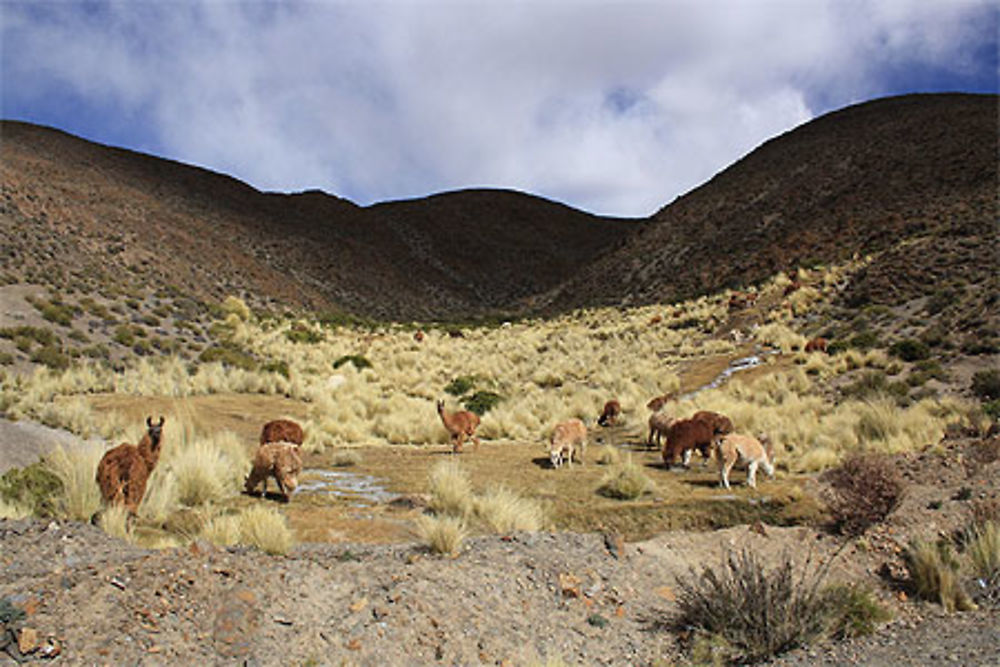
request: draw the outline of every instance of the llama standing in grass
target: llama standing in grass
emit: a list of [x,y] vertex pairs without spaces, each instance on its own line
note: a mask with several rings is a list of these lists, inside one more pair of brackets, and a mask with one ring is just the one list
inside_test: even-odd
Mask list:
[[143,498],[148,479],[159,459],[164,417],[161,416],[158,423],[154,424],[151,416],[146,419],[147,431],[141,439],[138,445],[123,443],[105,453],[99,463],[96,472],[96,481],[100,489],[103,500],[109,505],[123,504],[131,515],[135,515]]
[[658,411],[651,414],[648,421],[649,431],[647,440],[647,444],[652,447],[661,447],[661,438],[665,437],[670,427],[677,419],[662,411]]
[[449,432],[453,447],[453,453],[462,453],[464,441],[467,437],[472,439],[477,452],[481,443],[475,434],[480,422],[479,416],[469,411],[458,411],[449,413],[444,407],[444,402],[440,400],[437,403],[437,411],[445,428]]
[[267,422],[262,429],[260,437],[260,445],[275,442],[282,442],[291,443],[301,446],[304,441],[304,432],[300,425],[293,421],[286,419],[279,419]]
[[297,486],[297,478],[302,469],[302,456],[299,444],[287,442],[271,442],[259,446],[255,455],[252,469],[245,483],[245,489],[248,494],[254,495],[258,486],[263,482],[263,490],[265,497],[267,493],[268,478],[273,476],[277,482],[278,486],[286,501]]
[[587,428],[580,419],[575,418],[556,424],[550,437],[550,458],[553,468],[558,468],[565,459],[569,468],[572,466],[572,461],[577,452],[579,452],[578,462],[583,465],[587,441]]
[[808,353],[815,352],[819,352],[826,353],[828,350],[828,340],[823,337],[816,337],[807,342],[804,347],[804,352]]
[[671,467],[678,456],[682,456],[684,465],[688,465],[692,451],[696,449],[700,451],[706,465],[710,454],[710,449],[717,437],[712,426],[704,421],[693,419],[682,419],[674,422],[667,431],[665,443],[662,450],[662,457],[667,468]]
[[756,471],[759,465],[770,478],[774,479],[773,453],[770,441],[767,437],[762,435],[760,440],[749,435],[735,434],[728,434],[716,442],[716,455],[719,467],[720,486],[724,488],[730,488],[729,475],[733,466],[739,462],[747,465],[747,486],[756,487]]

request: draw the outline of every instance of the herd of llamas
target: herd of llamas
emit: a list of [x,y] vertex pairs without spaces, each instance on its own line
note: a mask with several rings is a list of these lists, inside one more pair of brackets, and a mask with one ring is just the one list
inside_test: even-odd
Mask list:
[[[773,479],[774,471],[770,442],[764,434],[758,437],[735,433],[732,421],[726,416],[710,411],[700,411],[687,418],[674,418],[665,408],[673,396],[665,395],[653,398],[646,404],[650,411],[647,445],[660,448],[665,466],[669,468],[680,458],[686,468],[694,451],[698,451],[706,464],[714,451],[719,470],[720,487],[729,488],[729,473],[737,462],[747,467],[747,486],[756,487],[756,471],[760,466]],[[130,516],[135,516],[145,493],[147,482],[159,459],[165,417],[154,423],[151,416],[146,419],[147,431],[137,445],[124,443],[105,452],[97,467],[96,479],[105,505],[123,505]],[[288,419],[277,419],[264,424],[245,484],[245,493],[255,496],[261,486],[266,497],[269,478],[273,477],[287,502],[296,488],[303,465],[301,447],[304,441],[304,432],[300,425]],[[589,433],[586,424],[580,419],[576,418],[555,424],[549,440],[550,463],[553,469],[559,469],[564,462],[571,468],[574,460],[583,465]],[[443,401],[437,401],[437,412],[450,437],[453,454],[462,453],[465,440],[471,439],[477,452],[480,444],[476,431],[480,423],[480,417],[471,411],[447,411]],[[598,427],[613,427],[621,422],[623,409],[618,400],[609,400],[596,420]]]

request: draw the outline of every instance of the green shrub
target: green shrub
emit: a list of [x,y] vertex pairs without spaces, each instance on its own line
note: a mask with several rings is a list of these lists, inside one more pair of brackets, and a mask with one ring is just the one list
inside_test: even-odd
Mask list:
[[275,373],[281,375],[286,379],[290,379],[290,370],[287,362],[283,360],[279,360],[275,361],[271,361],[264,364],[261,368],[264,372]]
[[982,410],[986,415],[995,420],[1000,420],[1000,398],[995,400],[989,401],[982,403]]
[[358,371],[366,368],[371,368],[372,364],[368,359],[361,355],[344,355],[333,362],[333,369],[338,369],[347,363],[351,363]]
[[57,499],[62,492],[63,484],[59,477],[39,461],[24,468],[13,468],[4,473],[0,480],[0,500],[29,508],[34,516],[43,517],[55,516]]
[[892,344],[889,350],[891,354],[900,358],[905,361],[912,362],[928,359],[930,355],[930,348],[924,343],[915,339],[905,339]]
[[828,601],[819,589],[827,571],[825,567],[812,572],[805,566],[797,577],[791,559],[786,555],[778,566],[769,570],[754,552],[744,549],[741,553],[728,552],[720,567],[705,566],[699,576],[692,568],[690,577],[678,579],[678,613],[676,623],[681,629],[692,629],[704,636],[719,638],[718,646],[730,654],[724,657],[733,662],[758,662],[805,644],[824,635],[828,625]]
[[322,333],[305,325],[296,324],[286,332],[286,338],[293,343],[315,344],[323,341],[324,337]]
[[26,339],[44,345],[52,345],[58,343],[59,337],[51,330],[46,328],[29,326],[17,326],[19,327],[5,328],[0,329],[0,338],[13,339],[11,340]]
[[68,356],[62,352],[59,348],[53,345],[47,345],[40,348],[33,353],[31,357],[32,362],[39,363],[54,370],[64,370],[68,368],[70,364],[70,360]]
[[68,327],[72,325],[75,309],[71,306],[55,301],[51,302],[41,305],[39,309],[42,316],[45,320],[52,322],[61,326]]
[[492,391],[479,390],[462,402],[466,409],[480,416],[483,415],[503,400],[502,396]]
[[827,588],[822,592],[828,608],[829,624],[828,628],[831,634],[838,639],[845,639],[872,634],[878,625],[887,622],[893,618],[891,612],[877,601],[871,591],[861,586],[839,584]]
[[453,379],[449,384],[444,387],[444,391],[449,394],[455,396],[462,396],[472,391],[475,385],[475,378],[471,376],[462,376]]
[[130,324],[122,324],[117,327],[113,336],[114,341],[126,347],[131,347],[135,341],[135,330]]
[[1000,399],[1000,370],[994,369],[976,372],[973,376],[971,386],[972,392],[981,400],[991,400]]
[[213,346],[203,351],[198,358],[203,363],[219,362],[227,366],[238,368],[249,371],[254,371],[257,367],[257,362],[250,354],[235,346],[226,344]]

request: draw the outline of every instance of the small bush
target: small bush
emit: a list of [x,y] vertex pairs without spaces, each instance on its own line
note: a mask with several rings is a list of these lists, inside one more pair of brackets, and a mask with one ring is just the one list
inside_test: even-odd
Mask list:
[[290,379],[290,371],[288,363],[282,359],[277,361],[271,361],[264,364],[261,368],[262,371],[266,372],[279,374],[286,379]]
[[994,369],[976,372],[973,376],[971,387],[972,391],[979,399],[984,401],[1000,399],[1000,370]]
[[333,362],[333,369],[338,369],[347,363],[351,363],[357,370],[361,370],[372,367],[371,363],[368,359],[361,355],[344,355]]
[[257,367],[257,363],[253,356],[239,348],[232,345],[217,345],[204,350],[198,357],[199,361],[203,363],[219,362],[226,366],[243,369],[249,371],[254,371]]
[[597,493],[607,497],[624,500],[633,500],[654,489],[654,482],[646,475],[641,466],[635,463],[628,457],[625,461],[611,468],[602,479]]
[[289,551],[293,543],[292,534],[283,515],[272,508],[256,505],[245,510],[239,515],[240,537],[240,543],[255,547],[267,553],[274,555],[283,555]]
[[456,553],[467,535],[467,530],[463,519],[451,516],[435,516],[423,515],[417,519],[417,530],[420,537],[435,554],[452,555]]
[[88,521],[101,506],[102,500],[98,486],[95,482],[97,466],[104,453],[103,448],[95,446],[81,446],[68,451],[59,445],[44,460],[45,466],[60,479],[63,489],[56,502],[56,511],[58,515],[75,520]]
[[892,617],[891,612],[876,600],[870,590],[856,585],[840,585],[830,586],[822,592],[828,608],[830,634],[839,639],[844,639],[872,634],[878,625],[889,621]]
[[985,579],[991,579],[1000,574],[1000,524],[994,521],[988,521],[981,525],[973,527],[970,531],[970,538],[967,546],[967,550],[973,567],[973,575]]
[[351,467],[360,464],[362,458],[359,452],[349,449],[343,449],[335,452],[331,461],[331,465],[335,467]]
[[75,309],[68,305],[53,301],[43,305],[39,309],[42,317],[46,320],[52,322],[61,326],[68,327],[72,325]]
[[958,575],[959,565],[948,544],[943,542],[933,543],[922,541],[913,542],[905,553],[905,561],[918,595],[925,599],[938,602],[948,611],[965,611],[974,609],[975,605],[961,586]]
[[63,490],[62,480],[42,462],[37,462],[24,468],[13,468],[4,473],[0,480],[0,498],[7,503],[28,510],[32,515],[40,517],[50,517],[56,515],[56,503]]
[[930,355],[930,348],[924,343],[915,339],[905,339],[892,344],[889,349],[890,353],[908,362],[913,362],[928,359]]
[[607,446],[603,448],[598,456],[596,461],[598,465],[617,465],[621,463],[621,453],[615,446]]
[[543,515],[542,508],[536,501],[522,497],[513,491],[503,486],[499,486],[491,489],[475,500],[475,515],[495,533],[505,534],[517,531],[526,531],[531,532],[540,530],[543,523]]
[[710,637],[719,637],[721,646],[730,653],[727,657],[734,662],[758,662],[805,644],[823,635],[828,625],[828,602],[818,589],[826,573],[826,568],[811,572],[806,567],[798,577],[787,554],[778,566],[769,571],[752,550],[744,549],[741,553],[728,552],[720,567],[705,567],[699,576],[693,569],[690,577],[679,579],[677,624],[683,628],[692,628]]
[[457,463],[450,461],[442,461],[431,468],[429,475],[429,490],[431,497],[429,506],[435,513],[457,516],[465,516],[473,510],[473,499],[471,485],[466,474]]
[[502,401],[503,397],[494,392],[484,390],[480,390],[464,400],[463,404],[466,409],[480,416],[482,416]]
[[39,363],[54,370],[66,370],[70,364],[70,358],[54,345],[46,345],[35,351],[31,356],[31,361],[35,363]]
[[832,496],[828,504],[837,530],[846,535],[859,536],[870,526],[884,520],[898,505],[902,498],[904,489],[902,480],[895,466],[884,457],[873,455],[851,457],[840,466],[824,473],[822,478],[831,486]]
[[468,376],[462,376],[453,379],[449,384],[444,387],[444,391],[449,394],[455,396],[462,396],[468,393],[474,388],[475,382],[475,378]]
[[249,321],[251,313],[249,308],[243,300],[234,296],[227,296],[221,304],[221,310],[227,315],[234,314],[242,321]]

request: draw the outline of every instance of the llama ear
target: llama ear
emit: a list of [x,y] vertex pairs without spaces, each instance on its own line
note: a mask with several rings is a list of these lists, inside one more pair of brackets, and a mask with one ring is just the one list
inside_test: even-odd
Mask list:
[[161,414],[159,421],[159,426],[162,427],[165,421],[165,419]]
[[146,421],[147,425],[148,428],[152,428],[152,417],[150,416],[148,416]]

